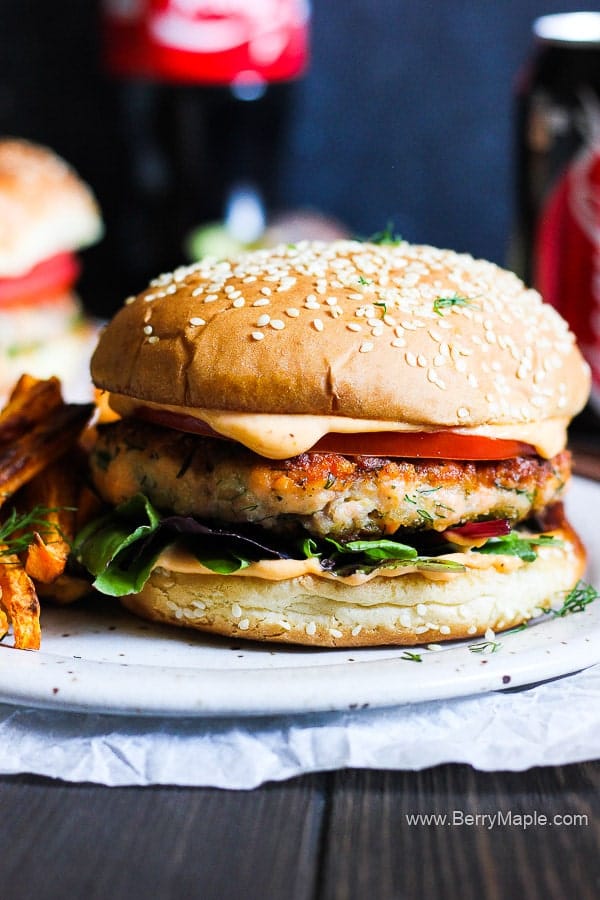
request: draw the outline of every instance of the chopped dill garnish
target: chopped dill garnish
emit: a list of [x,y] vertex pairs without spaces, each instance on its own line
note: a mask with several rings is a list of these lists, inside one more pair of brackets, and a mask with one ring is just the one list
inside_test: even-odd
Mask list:
[[435,313],[442,315],[442,309],[452,308],[457,306],[466,307],[475,305],[472,301],[455,293],[453,295],[437,297],[434,301],[433,308]]
[[384,230],[375,233],[368,238],[368,242],[381,245],[400,245],[403,241],[401,236],[394,233],[393,226],[393,222],[389,222]]
[[400,659],[410,661],[421,663],[423,661],[421,654],[411,652],[407,651],[403,651],[405,652],[400,656]]
[[498,651],[502,645],[500,642],[489,640],[487,640],[480,643],[469,645],[469,651],[475,653],[483,654],[484,653],[493,653]]

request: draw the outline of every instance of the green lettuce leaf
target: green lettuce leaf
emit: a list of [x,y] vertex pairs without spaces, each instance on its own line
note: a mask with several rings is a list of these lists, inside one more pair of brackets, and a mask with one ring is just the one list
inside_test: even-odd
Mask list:
[[86,526],[78,535],[73,546],[73,552],[78,561],[95,577],[93,585],[100,592],[113,596],[121,596],[141,590],[149,576],[155,561],[165,547],[159,545],[150,552],[140,554],[133,565],[133,560],[126,551],[155,532],[161,521],[160,515],[144,495],[138,494],[109,513]]
[[551,535],[544,535],[526,536],[514,530],[507,535],[489,538],[481,548],[473,548],[476,553],[507,555],[516,556],[527,562],[533,562],[537,557],[535,547],[545,545],[561,546],[562,542]]

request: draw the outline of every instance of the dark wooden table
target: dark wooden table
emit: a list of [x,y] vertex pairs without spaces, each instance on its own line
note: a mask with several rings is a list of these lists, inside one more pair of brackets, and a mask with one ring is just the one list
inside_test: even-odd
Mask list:
[[[600,898],[600,761],[560,767],[535,769],[520,773],[482,773],[462,765],[445,765],[419,772],[343,771],[306,776],[245,792],[176,787],[118,788],[67,784],[26,775],[0,778],[0,897],[6,900],[53,900],[57,898],[116,900],[201,898],[205,900],[371,900],[403,898],[547,898],[583,900]],[[595,443],[578,443],[578,472],[596,477],[600,470]]]
[[[2,849],[2,896],[8,900],[47,900],[64,897],[115,900],[202,898],[208,900],[327,900],[394,898],[516,898],[597,899],[600,895],[600,762],[554,768],[541,768],[522,773],[482,773],[465,766],[447,765],[417,773],[348,771],[307,776],[245,792],[166,787],[116,788],[65,784],[27,776],[0,778],[0,842]],[[409,815],[445,814],[457,824],[409,824]],[[487,822],[466,817],[502,814],[506,823],[488,828]],[[539,824],[544,814],[552,824]]]

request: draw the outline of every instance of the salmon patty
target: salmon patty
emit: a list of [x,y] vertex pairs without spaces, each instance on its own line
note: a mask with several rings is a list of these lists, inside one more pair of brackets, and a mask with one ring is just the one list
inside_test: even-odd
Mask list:
[[160,510],[231,523],[251,523],[282,532],[304,531],[318,537],[331,536],[341,540],[391,535],[401,528],[442,530],[471,521],[490,518],[506,518],[514,522],[522,521],[559,499],[570,476],[570,455],[566,450],[548,461],[537,457],[518,457],[507,460],[473,462],[383,458],[363,456],[348,457],[333,453],[307,453],[285,460],[268,460],[236,443],[187,434],[132,420],[123,420],[100,428],[98,442],[91,456],[92,474],[98,490],[105,500],[116,505],[140,491]]

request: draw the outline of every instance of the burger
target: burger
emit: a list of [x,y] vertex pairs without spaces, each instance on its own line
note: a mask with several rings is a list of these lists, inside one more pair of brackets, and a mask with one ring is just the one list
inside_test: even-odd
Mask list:
[[74,251],[95,242],[101,236],[102,226],[97,204],[90,190],[64,161],[49,149],[18,139],[1,139],[0,144],[0,396],[4,397],[19,375],[25,372],[41,377],[56,375],[62,378],[68,392],[89,366],[89,358],[97,340],[97,330],[84,318],[79,300],[72,290],[80,270]]
[[572,471],[566,441],[568,421],[586,404],[590,373],[564,320],[514,275],[491,263],[449,251],[388,239],[384,242],[306,242],[247,253],[231,259],[208,259],[157,278],[140,295],[128,299],[103,332],[90,366],[95,384],[106,393],[119,419],[101,428],[91,455],[91,476],[109,511],[80,533],[74,553],[92,573],[97,590],[122,598],[126,607],[144,618],[231,636],[323,646],[407,645],[472,636],[516,626],[561,601],[579,581],[585,566],[585,550],[564,516],[562,501]]

